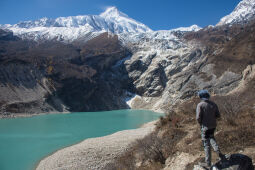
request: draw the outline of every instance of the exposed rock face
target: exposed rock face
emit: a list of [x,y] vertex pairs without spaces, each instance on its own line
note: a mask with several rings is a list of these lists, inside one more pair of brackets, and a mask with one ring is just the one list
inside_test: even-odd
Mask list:
[[13,33],[14,32],[9,31],[5,31],[0,29],[0,40],[7,40],[5,41],[12,40],[18,40],[19,38],[14,36]]
[[[121,82],[125,82],[128,88],[128,76],[124,77],[125,69],[120,67],[116,67],[112,68],[116,62],[128,55],[128,51],[120,46],[117,36],[110,36],[107,34],[102,34],[99,38],[102,46],[94,40],[84,45],[78,46],[68,45],[56,42],[39,43],[21,40],[9,33],[2,31],[1,37],[5,37],[0,40],[1,49],[0,54],[1,65],[0,70],[0,89],[1,93],[0,98],[0,105],[1,116],[11,113],[34,113],[77,111],[86,111],[109,110],[124,108],[129,108],[121,96],[125,94],[125,88],[121,89]],[[122,75],[122,80],[116,78],[114,71]],[[96,49],[90,48],[93,43],[98,44]]]
[[166,38],[150,41],[146,39],[138,43],[133,45],[134,52],[131,58],[125,62],[129,77],[133,80],[136,92],[140,97],[136,97],[131,104],[132,107],[139,108],[148,108],[156,110],[161,109],[167,109],[172,106],[195,95],[198,90],[203,89],[208,89],[212,94],[219,95],[227,94],[238,87],[243,77],[242,73],[249,64],[255,63],[254,56],[254,50],[249,47],[254,46],[254,24],[252,22],[245,27],[238,25],[230,27],[224,27],[206,28],[199,31],[183,34],[177,34],[174,43]]

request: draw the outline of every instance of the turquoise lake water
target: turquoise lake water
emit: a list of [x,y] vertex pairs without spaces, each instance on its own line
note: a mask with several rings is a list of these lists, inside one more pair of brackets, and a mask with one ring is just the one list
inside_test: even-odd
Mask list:
[[42,158],[61,148],[77,143],[87,138],[98,137],[108,135],[121,130],[137,128],[147,122],[157,119],[161,114],[149,111],[139,110],[118,110],[120,111],[96,112],[89,112],[65,114],[54,114],[37,116],[26,118],[0,119],[0,170],[32,170]]

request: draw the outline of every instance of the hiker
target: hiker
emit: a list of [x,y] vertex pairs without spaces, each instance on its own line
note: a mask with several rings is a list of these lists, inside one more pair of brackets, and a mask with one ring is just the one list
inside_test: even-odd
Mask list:
[[214,137],[214,133],[216,126],[216,119],[220,117],[220,113],[216,104],[213,102],[209,100],[210,96],[209,92],[206,90],[201,90],[198,92],[199,98],[200,96],[201,102],[197,105],[196,114],[196,119],[200,125],[201,129],[201,133],[202,141],[204,147],[205,153],[205,162],[200,164],[202,166],[207,168],[211,167],[211,146],[212,146],[214,150],[218,155],[220,159],[224,159],[225,157],[220,151],[219,147],[218,146]]

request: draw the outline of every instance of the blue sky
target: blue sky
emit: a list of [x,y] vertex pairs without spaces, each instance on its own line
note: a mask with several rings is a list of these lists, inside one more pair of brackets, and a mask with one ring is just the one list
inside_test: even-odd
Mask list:
[[116,6],[121,11],[127,14],[132,18],[145,24],[154,30],[164,30],[196,24],[202,27],[212,24],[215,25],[220,19],[222,17],[230,13],[241,0],[0,0],[0,24],[14,24],[20,21],[31,20],[35,20],[43,17],[54,18],[62,16],[69,16],[93,14],[99,14],[105,10],[108,6]]

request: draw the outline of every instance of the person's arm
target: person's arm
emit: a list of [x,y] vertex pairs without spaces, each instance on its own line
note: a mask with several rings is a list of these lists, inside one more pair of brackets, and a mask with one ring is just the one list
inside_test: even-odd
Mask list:
[[198,104],[196,110],[196,119],[197,121],[201,126],[202,122],[202,110],[200,104]]
[[222,118],[221,117],[219,110],[217,105],[215,103],[215,117],[218,119]]

